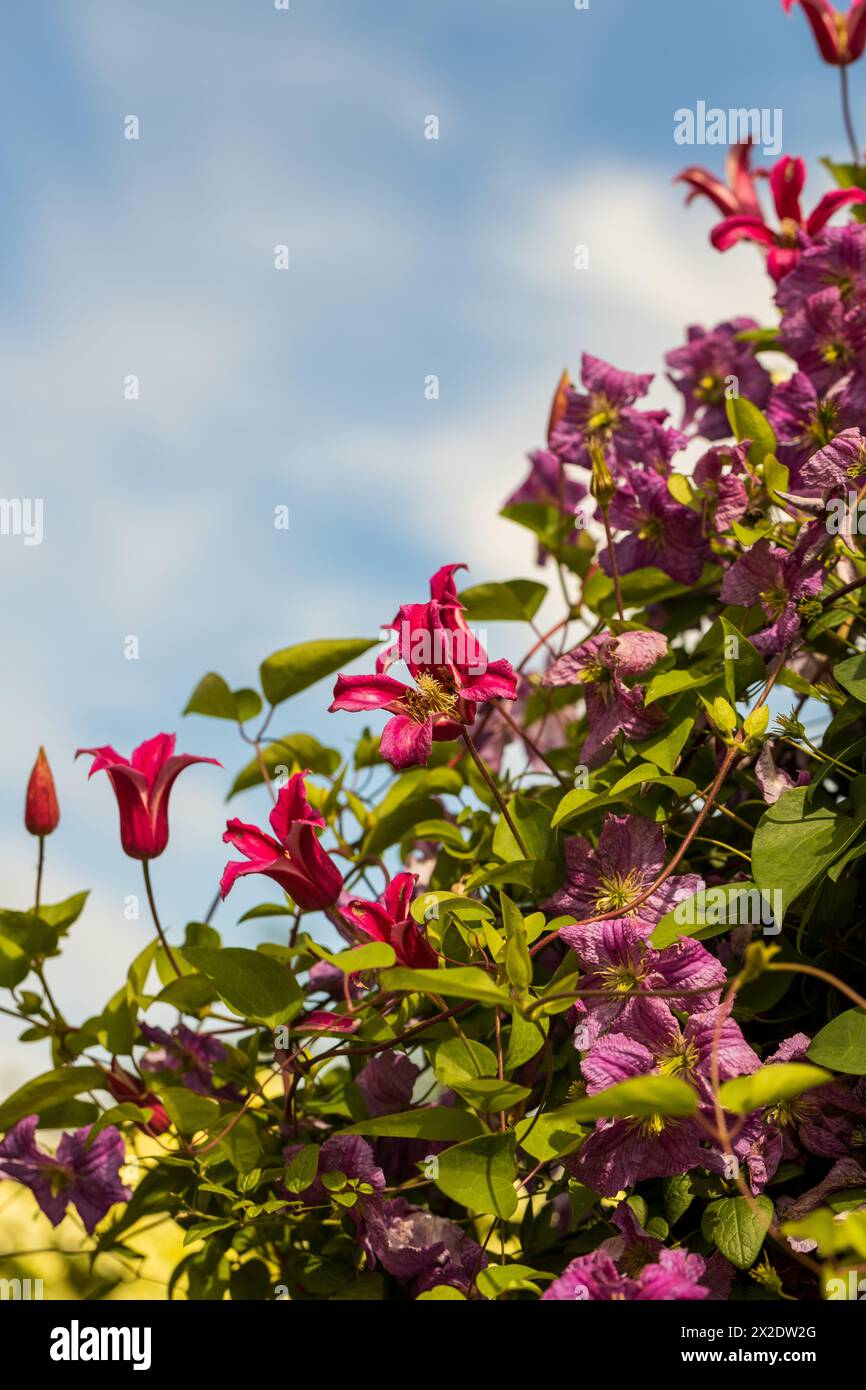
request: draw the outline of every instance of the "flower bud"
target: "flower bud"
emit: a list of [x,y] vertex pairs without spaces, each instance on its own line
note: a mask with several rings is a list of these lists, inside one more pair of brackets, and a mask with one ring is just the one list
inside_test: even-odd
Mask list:
[[616,492],[616,484],[606,461],[603,448],[597,440],[590,440],[588,446],[592,465],[591,470],[590,493],[602,509],[606,511]]
[[60,816],[54,781],[44,748],[40,746],[37,758],[30,776],[27,789],[25,808],[25,827],[31,834],[41,837],[52,833],[58,825]]

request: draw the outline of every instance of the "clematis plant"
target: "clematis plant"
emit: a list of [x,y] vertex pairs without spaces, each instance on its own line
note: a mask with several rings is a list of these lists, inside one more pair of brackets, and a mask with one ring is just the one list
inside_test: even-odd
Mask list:
[[[95,797],[73,840],[45,756],[20,761],[21,853],[33,858],[33,888],[0,912],[0,1007],[42,1057],[0,1105],[0,1206],[27,1234],[27,1249],[0,1258],[0,1277],[18,1278],[16,1259],[76,1260],[70,1288],[92,1300],[135,1271],[152,1229],[170,1268],[164,1292],[190,1301],[732,1302],[782,1322],[799,1302],[807,1315],[863,1267],[866,1173],[866,554],[856,518],[866,487],[866,239],[864,167],[831,163],[840,186],[803,216],[804,162],[786,157],[762,171],[742,143],[729,153],[726,179],[694,166],[679,179],[722,212],[716,246],[751,238],[766,250],[773,313],[762,322],[734,303],[722,324],[694,324],[643,362],[626,372],[585,351],[575,378],[563,372],[527,478],[518,440],[501,476],[500,573],[458,590],[459,564],[436,569],[425,600],[401,605],[374,668],[358,669],[374,638],[302,640],[268,655],[239,688],[210,670],[185,704],[189,716],[236,733],[243,752],[225,787],[228,822],[210,836],[203,883],[169,834],[169,796],[181,770],[216,758],[175,755],[175,737],[160,733],[125,758],[108,746],[86,749],[117,795],[123,851],[141,862],[152,921],[123,917],[135,954],[128,968],[105,951],[105,999],[89,1016],[59,989],[56,957],[79,953],[86,892],[59,899],[54,849],[98,872],[90,829],[107,810]],[[864,49],[864,9],[801,0],[823,56],[844,74]],[[151,860],[172,854],[177,898],[150,879]],[[765,223],[757,190],[767,177],[780,224]],[[330,709],[386,719],[331,720],[324,686],[336,680]],[[72,753],[51,742],[55,769]]]

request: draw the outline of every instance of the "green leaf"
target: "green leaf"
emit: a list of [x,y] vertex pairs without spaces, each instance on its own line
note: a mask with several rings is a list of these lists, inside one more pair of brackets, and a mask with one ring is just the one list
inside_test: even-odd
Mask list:
[[467,1301],[466,1295],[452,1285],[442,1284],[434,1287],[419,1294],[415,1301]]
[[344,1134],[356,1134],[375,1137],[419,1138],[426,1140],[462,1141],[485,1133],[483,1123],[474,1115],[464,1110],[443,1106],[424,1106],[406,1112],[370,1118],[359,1121],[339,1133]]
[[111,1107],[102,1112],[90,1128],[86,1142],[86,1147],[90,1148],[98,1134],[104,1129],[110,1126],[119,1126],[123,1124],[147,1124],[153,1112],[150,1107],[143,1108],[129,1102],[125,1102]]
[[433,1059],[434,1074],[443,1086],[452,1087],[485,1075],[490,1076],[496,1071],[497,1059],[492,1050],[476,1040],[450,1036],[437,1046]]
[[459,598],[466,610],[466,617],[470,622],[505,620],[532,621],[549,590],[544,584],[524,579],[515,579],[498,583],[493,582],[470,587],[460,593]]
[[750,1075],[738,1077],[726,1082],[720,1087],[719,1098],[724,1108],[736,1114],[745,1114],[795,1096],[833,1079],[830,1073],[821,1068],[801,1063],[773,1063]]
[[696,790],[696,784],[689,779],[663,774],[653,763],[643,762],[623,775],[609,789],[593,792],[588,789],[576,788],[566,794],[559,803],[550,824],[554,828],[570,819],[594,809],[628,798],[626,794],[646,783],[666,787],[680,797],[689,795]]
[[[291,772],[301,769],[307,769],[312,772],[332,776],[341,763],[340,753],[324,745],[310,734],[296,733],[273,741],[262,746],[262,759],[269,774],[273,779],[279,768],[286,768]],[[227,801],[243,790],[262,784],[264,780],[258,756],[254,756],[238,773],[227,795]]]
[[826,871],[858,831],[864,820],[863,808],[854,819],[822,805],[808,809],[807,788],[795,788],[788,791],[764,813],[757,827],[752,844],[752,865],[754,879],[759,888],[769,891],[776,889],[781,892],[785,910]]
[[[719,621],[723,632],[723,642],[725,685],[729,701],[734,704],[738,696],[750,686],[764,680],[766,676],[765,664],[757,650],[744,634],[725,617],[721,616]],[[737,652],[736,656],[727,656],[728,649]]]
[[762,1220],[744,1196],[722,1198],[710,1203],[706,1209],[702,1221],[702,1231],[706,1239],[712,1242],[724,1257],[740,1270],[749,1269],[755,1262],[765,1239],[767,1227],[773,1217],[774,1207],[769,1198],[761,1196],[754,1199],[755,1203],[767,1220]]
[[371,942],[333,955],[322,948],[318,948],[321,957],[347,974],[359,971],[393,966],[396,960],[396,954],[393,947],[384,942]]
[[833,670],[833,676],[836,682],[852,695],[861,703],[866,704],[866,653],[857,655],[837,664]]
[[640,755],[654,763],[665,773],[672,774],[678,760],[695,724],[695,714],[690,702],[685,700],[676,702],[670,711],[668,722],[660,731],[648,739],[640,740]]
[[860,1009],[850,1009],[840,1014],[817,1033],[807,1051],[807,1056],[814,1062],[845,1074],[866,1075],[866,1015]]
[[512,1004],[511,998],[507,991],[496,984],[486,972],[477,967],[460,967],[439,970],[431,969],[412,970],[400,968],[384,972],[380,979],[382,990],[400,990],[476,1000],[490,1004]]
[[272,705],[277,705],[355,660],[378,643],[378,638],[368,639],[339,639],[305,642],[275,652],[262,663],[260,673],[263,692]]
[[314,1182],[318,1173],[319,1146],[315,1144],[306,1144],[293,1157],[287,1169],[283,1179],[285,1187],[291,1192],[296,1193],[302,1192]]
[[519,1121],[515,1128],[518,1143],[537,1161],[548,1160],[565,1155],[578,1147],[587,1133],[574,1111],[575,1101],[561,1107]]
[[56,904],[41,904],[38,916],[42,921],[62,932],[77,920],[83,911],[90,893],[86,890],[72,895],[60,903]]
[[739,443],[746,438],[752,441],[748,456],[753,467],[757,468],[767,455],[775,451],[777,444],[775,432],[764,414],[752,402],[741,396],[726,400],[726,410],[733,434]]
[[183,711],[184,715],[193,713],[240,722],[256,717],[262,707],[261,698],[255,690],[244,688],[233,692],[223,678],[218,673],[211,672],[204,676],[190,697]]
[[512,1023],[507,1035],[508,1039],[505,1060],[505,1071],[511,1072],[535,1056],[544,1044],[549,1027],[548,1019],[544,1018],[527,1019],[515,1011],[512,1017]]
[[105,1078],[101,1069],[93,1065],[58,1069],[43,1074],[28,1082],[12,1094],[0,1107],[0,1130],[6,1131],[24,1117],[33,1114],[41,1115],[43,1111],[90,1090],[105,1089]]
[[500,816],[493,838],[493,849],[495,854],[507,861],[524,860],[528,854],[530,859],[539,860],[545,858],[549,843],[552,811],[540,801],[517,795],[508,801],[508,811],[523,841],[526,853],[520,848],[505,818]]
[[483,1136],[454,1146],[438,1155],[438,1174],[434,1180],[444,1194],[474,1213],[493,1215],[508,1221],[517,1210],[518,1200],[513,1184],[517,1174],[514,1152],[515,1140],[513,1132]]
[[271,1027],[291,1019],[302,1005],[303,994],[294,976],[289,970],[261,952],[242,948],[228,948],[186,947],[183,955],[196,970],[210,979],[223,1001],[241,1016]]
[[645,691],[645,703],[648,707],[657,700],[688,690],[700,688],[718,678],[718,672],[709,672],[693,669],[674,669],[656,674]]
[[528,949],[526,928],[522,914],[516,905],[504,893],[500,893],[500,902],[503,922],[507,938],[504,956],[506,972],[509,981],[521,995],[528,990],[533,978],[533,963]]
[[453,1089],[475,1109],[484,1113],[498,1113],[512,1108],[530,1096],[530,1088],[492,1076],[487,1076],[471,1081],[453,1084]]
[[535,1280],[554,1278],[552,1274],[536,1270],[529,1266],[515,1263],[504,1265],[491,1264],[479,1272],[476,1283],[479,1291],[485,1298],[492,1300],[498,1298],[501,1293],[514,1289],[522,1289],[538,1293],[538,1287]]
[[629,1079],[571,1104],[570,1109],[575,1120],[579,1122],[619,1116],[643,1116],[648,1115],[689,1116],[695,1113],[698,1103],[697,1092],[684,1081],[675,1077],[650,1074]]
[[220,1105],[215,1099],[188,1090],[184,1087],[164,1087],[160,1093],[160,1098],[173,1124],[182,1134],[192,1134],[200,1130],[208,1130],[220,1117]]

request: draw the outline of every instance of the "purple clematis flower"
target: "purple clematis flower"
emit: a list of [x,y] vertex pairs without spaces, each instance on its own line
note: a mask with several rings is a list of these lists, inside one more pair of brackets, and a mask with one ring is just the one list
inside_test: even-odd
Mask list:
[[798,771],[796,780],[785,771],[777,767],[773,754],[773,740],[768,739],[763,745],[754,766],[754,773],[764,801],[769,805],[775,804],[786,790],[810,784],[810,773],[804,770]]
[[371,1058],[357,1075],[356,1083],[364,1098],[369,1114],[374,1117],[400,1112],[409,1108],[416,1080],[420,1073],[418,1069],[405,1054],[390,1050]]
[[731,433],[726,411],[726,389],[729,383],[736,386],[737,392],[762,409],[770,395],[770,376],[757,361],[749,344],[738,340],[737,334],[759,326],[752,318],[740,317],[719,324],[710,331],[694,324],[687,329],[687,345],[668,352],[664,360],[671,371],[670,380],[683,394],[685,403],[682,428],[696,425],[698,433],[711,440],[725,438]]
[[0,1145],[0,1173],[29,1187],[41,1209],[55,1227],[63,1220],[69,1201],[75,1206],[89,1235],[116,1202],[129,1200],[132,1192],[120,1182],[119,1171],[126,1158],[123,1137],[115,1126],[108,1126],[99,1133],[88,1148],[87,1141],[91,1126],[63,1135],[54,1156],[40,1149],[34,1139],[39,1117],[34,1114],[21,1120],[8,1132]]
[[[590,1095],[636,1075],[650,1072],[679,1077],[693,1086],[706,1104],[712,1104],[711,1065],[713,1041],[719,1022],[719,1007],[694,1013],[682,1024],[671,1014],[653,1016],[639,1038],[622,1033],[610,1033],[597,1040],[580,1064]],[[760,1060],[728,1013],[721,1026],[718,1051],[719,1074],[722,1081],[754,1073],[761,1065]]]
[[469,1295],[478,1273],[487,1263],[487,1257],[477,1243],[467,1236],[456,1223],[424,1209],[414,1207],[402,1197],[389,1200],[381,1199],[367,1204],[364,1211],[364,1243],[369,1255],[398,1280],[410,1282],[414,1295],[442,1284],[450,1285]]
[[[633,468],[628,471],[627,486],[617,492],[610,506],[609,517],[611,528],[631,533],[615,543],[616,559],[620,575],[649,566],[657,567],[678,583],[692,585],[699,578],[709,551],[708,545],[702,534],[700,514],[674,500],[662,478]],[[610,556],[606,548],[600,557],[605,572],[611,574]]]
[[[317,1175],[313,1182],[299,1194],[307,1204],[329,1201],[329,1191],[322,1180],[325,1175],[338,1173],[343,1175],[358,1194],[359,1211],[363,1212],[366,1203],[386,1185],[385,1176],[375,1160],[372,1148],[366,1140],[357,1135],[334,1135],[325,1141],[319,1149]],[[283,1152],[284,1161],[288,1166],[295,1155],[303,1146],[297,1143],[286,1146]]]
[[564,389],[564,405],[552,427],[549,442],[551,450],[566,462],[592,468],[587,446],[596,442],[603,447],[608,464],[615,471],[629,464],[639,464],[665,474],[670,471],[671,458],[687,442],[682,432],[663,426],[669,412],[634,409],[635,401],[647,395],[654,375],[623,372],[597,358],[583,353],[581,372],[582,393],[569,383]]
[[803,480],[809,485],[820,489],[824,492],[842,490],[859,490],[866,479],[866,440],[858,428],[850,428],[840,432],[824,447],[811,456],[802,468]]
[[766,413],[779,441],[776,456],[790,470],[790,488],[799,493],[802,487],[801,467],[813,453],[828,444],[840,431],[856,424],[863,414],[859,397],[862,391],[854,377],[849,376],[832,386],[826,394],[820,396],[812,380],[803,372],[797,372],[789,380],[774,386]]
[[139,1029],[152,1047],[141,1059],[140,1068],[142,1072],[153,1074],[168,1072],[178,1073],[180,1083],[190,1090],[203,1095],[225,1095],[229,1090],[234,1096],[234,1088],[215,1089],[212,1074],[213,1068],[224,1062],[229,1055],[221,1039],[202,1033],[196,1033],[183,1024],[177,1025],[170,1033],[142,1022]]
[[846,306],[851,307],[866,302],[866,227],[855,222],[840,227],[828,228],[821,237],[803,252],[797,265],[778,285],[775,301],[783,312],[799,309],[811,295],[829,288],[836,288]]
[[785,315],[780,326],[779,339],[783,348],[812,380],[819,391],[824,391],[866,361],[866,317],[860,309],[848,310],[838,289],[831,287],[812,294],[801,306]]
[[737,559],[724,576],[720,591],[722,603],[748,607],[759,601],[770,621],[769,625],[749,639],[763,656],[775,655],[789,645],[799,631],[804,610],[808,614],[808,603],[820,592],[823,582],[823,565],[817,550],[815,525],[823,533],[820,522],[807,526],[793,553],[762,539]]
[[717,446],[711,448],[697,461],[693,476],[694,482],[705,494],[708,499],[713,529],[721,535],[745,515],[749,507],[749,497],[743,479],[747,472],[745,462],[751,441],[745,440],[735,445]]
[[634,908],[629,905],[652,884],[664,868],[664,838],[662,827],[636,815],[606,814],[596,850],[583,836],[571,838],[565,843],[566,883],[544,906],[545,910],[557,913],[571,913],[580,919],[612,911],[620,913],[618,920],[627,920],[639,935],[648,936],[663,917],[681,901],[704,889],[704,882],[698,874],[672,875],[645,901]]
[[726,975],[724,967],[700,942],[684,937],[660,951],[652,947],[632,921],[618,919],[582,926],[561,927],[559,935],[574,949],[581,967],[588,973],[581,978],[583,1015],[589,1046],[606,1032],[615,1031],[636,1038],[651,1037],[669,1026],[670,1011],[696,1012],[717,1006]]
[[[782,1159],[801,1159],[804,1152],[824,1157],[841,1158],[849,1153],[853,1131],[866,1112],[861,1104],[843,1082],[834,1080],[779,1103],[763,1113],[764,1123],[780,1135]],[[801,1032],[786,1040],[765,1061],[765,1065],[803,1061],[812,1039]]]
[[706,1271],[706,1263],[701,1256],[682,1250],[660,1249],[657,1261],[644,1266],[635,1278],[621,1272],[606,1251],[599,1248],[589,1254],[575,1258],[542,1295],[542,1301],[696,1301],[710,1297],[710,1289],[700,1282]]
[[662,634],[648,631],[629,631],[619,635],[603,634],[587,639],[555,662],[543,677],[542,684],[548,686],[583,685],[589,731],[580,756],[588,766],[594,766],[605,759],[619,732],[636,741],[657,731],[665,719],[659,711],[645,709],[643,688],[639,686],[627,687],[623,679],[645,674],[668,652],[667,641]]

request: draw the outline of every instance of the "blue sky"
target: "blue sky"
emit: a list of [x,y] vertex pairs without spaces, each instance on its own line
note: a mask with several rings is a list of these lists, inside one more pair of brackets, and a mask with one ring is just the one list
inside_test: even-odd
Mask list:
[[[179,714],[199,676],[212,668],[245,685],[271,650],[308,638],[374,634],[399,603],[423,596],[428,574],[447,560],[469,561],[474,581],[530,572],[532,545],[495,513],[522,474],[524,450],[538,444],[556,375],[585,348],[630,370],[655,370],[688,323],[771,312],[764,275],[748,247],[720,257],[707,246],[710,208],[684,210],[672,176],[693,159],[720,168],[720,149],[684,150],[673,143],[674,110],[695,105],[782,107],[786,153],[844,155],[835,73],[819,62],[802,15],[785,18],[777,1],[595,0],[582,12],[569,0],[294,0],[286,13],[267,0],[31,1],[4,16],[0,349],[3,389],[3,496],[44,498],[44,542],[37,548],[0,536],[3,674],[0,690],[0,902],[22,908],[31,896],[35,845],[22,830],[23,790],[38,743],[45,742],[57,776],[63,821],[48,847],[47,900],[90,886],[93,900],[51,976],[70,1016],[84,1016],[111,996],[148,927],[123,920],[124,895],[139,891],[137,866],[121,855],[110,787],[71,759],[77,746],[110,742],[123,751],[158,730],[178,730],[180,749],[223,758],[227,773],[204,767],[186,773],[174,792],[171,847],[153,870],[164,919],[176,928],[204,911],[225,859],[221,838],[227,777],[247,759],[231,728]],[[347,716],[326,716],[327,687],[314,688],[282,713],[276,733],[308,729],[345,748],[355,728]],[[217,921],[233,944],[251,939],[234,921],[258,893],[242,884]],[[0,1021],[0,1081],[31,1064]],[[232,812],[258,820],[268,808],[260,790],[235,801]],[[854,108],[866,134],[864,78],[854,70]],[[520,632],[495,632],[502,653],[520,651]],[[290,270],[273,269],[274,245],[289,245]],[[589,246],[590,269],[574,271],[575,244]],[[290,507],[290,531],[273,529],[276,505]],[[137,374],[142,398],[124,400],[123,379]],[[127,115],[139,117],[140,140],[122,138]],[[425,116],[439,117],[439,141],[424,140]],[[427,375],[440,376],[440,399],[424,399]],[[139,637],[140,660],[124,659],[126,636]],[[818,197],[826,178],[813,167],[808,192]]]

